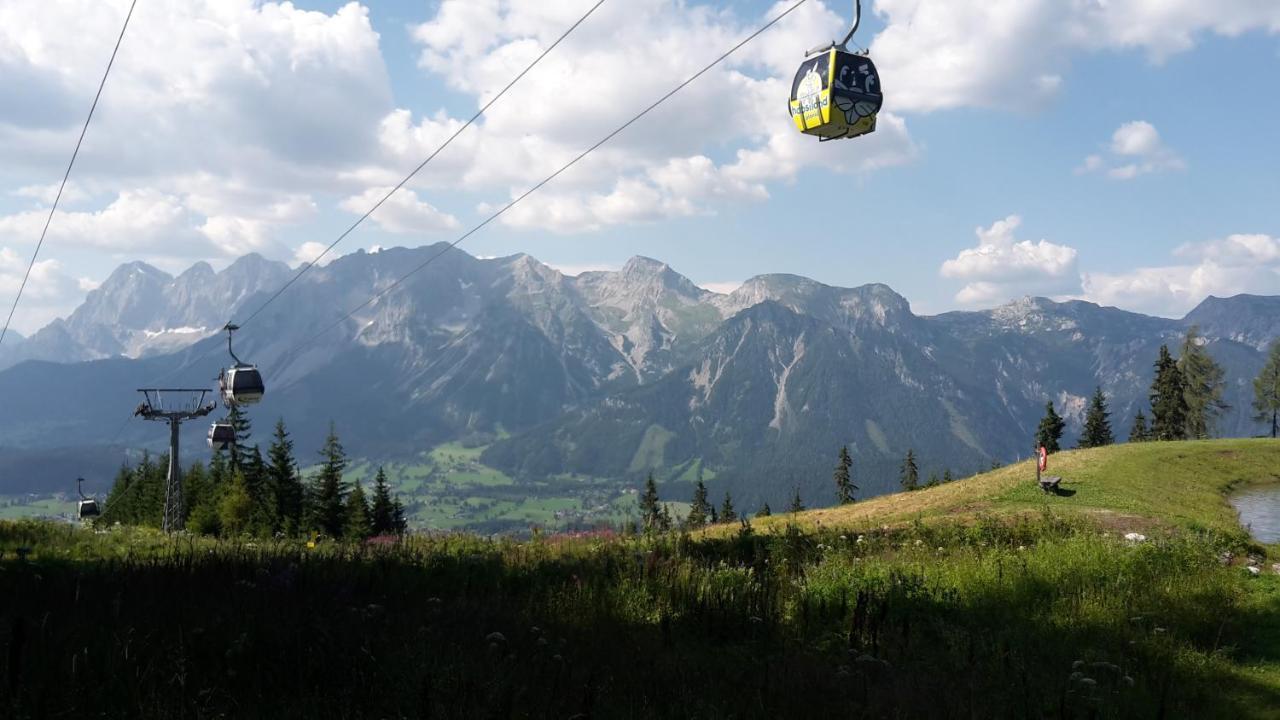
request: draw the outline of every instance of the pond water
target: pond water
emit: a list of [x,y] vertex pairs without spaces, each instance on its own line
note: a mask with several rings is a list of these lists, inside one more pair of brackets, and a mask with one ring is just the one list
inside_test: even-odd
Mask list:
[[1280,486],[1250,488],[1231,496],[1229,500],[1239,513],[1241,524],[1250,529],[1254,538],[1263,543],[1280,543]]

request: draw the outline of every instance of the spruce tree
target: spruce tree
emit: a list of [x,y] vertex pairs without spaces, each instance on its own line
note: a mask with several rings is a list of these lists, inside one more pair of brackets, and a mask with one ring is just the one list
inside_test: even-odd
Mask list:
[[408,521],[404,506],[398,497],[393,502],[393,530],[395,534],[403,536],[408,532]]
[[1065,422],[1056,412],[1052,401],[1047,401],[1045,415],[1040,422],[1037,429],[1036,440],[1038,447],[1044,447],[1048,453],[1058,452],[1060,448],[1060,443],[1065,427]]
[[396,532],[394,504],[383,468],[380,466],[375,477],[374,495],[370,511],[371,528],[373,535],[378,536],[392,534]]
[[252,506],[250,525],[250,532],[260,536],[269,536],[277,530],[279,523],[276,498],[270,487],[271,483],[266,465],[258,446],[254,445],[249,450],[246,457],[244,475]]
[[233,469],[230,482],[222,495],[219,505],[219,518],[223,535],[237,535],[249,530],[253,504],[244,475],[239,469]]
[[730,523],[736,521],[738,517],[732,503],[730,494],[727,490],[719,513],[719,522],[724,523]]
[[272,442],[268,450],[266,474],[267,478],[265,485],[274,497],[276,504],[277,530],[291,537],[298,536],[302,532],[304,490],[293,454],[293,444],[286,429],[283,419],[279,419],[275,426]]
[[1128,442],[1145,442],[1151,439],[1145,416],[1140,409],[1135,416],[1133,424],[1129,433]]
[[798,485],[794,489],[793,497],[790,504],[789,511],[793,513],[803,512],[805,508],[802,501]]
[[854,492],[857,488],[852,481],[851,476],[852,459],[847,446],[842,446],[839,453],[838,463],[833,474],[833,479],[835,484],[838,504],[842,505],[854,503]]
[[671,531],[673,523],[669,505],[664,503],[661,507],[658,518],[658,529],[663,532]]
[[661,517],[662,509],[659,505],[659,497],[653,473],[648,473],[644,489],[639,499],[640,509],[643,526],[646,532],[653,532],[661,529]]
[[951,470],[948,467],[944,472],[942,480],[943,483],[949,483],[954,481],[954,477]]
[[1225,386],[1225,371],[1212,358],[1204,345],[1197,326],[1192,326],[1187,332],[1182,345],[1180,358],[1177,363],[1183,382],[1186,411],[1186,436],[1192,439],[1207,439],[1213,435],[1217,419],[1229,406],[1223,401],[1222,396]]
[[719,521],[718,513],[714,505],[709,505],[709,520],[710,524],[717,524]]
[[1263,423],[1270,423],[1270,437],[1276,438],[1280,425],[1280,340],[1276,340],[1270,347],[1268,359],[1254,382],[1254,397],[1253,406],[1255,413],[1254,420]]
[[133,498],[131,487],[135,476],[131,468],[122,463],[116,475],[106,500],[104,508],[98,522],[108,526],[116,523],[127,524],[132,523],[132,511],[131,502]]
[[1109,412],[1106,397],[1099,385],[1093,395],[1087,412],[1083,431],[1079,443],[1079,447],[1084,448],[1101,447],[1113,444],[1114,439],[1109,420]]
[[229,449],[231,465],[245,472],[251,449],[248,444],[252,431],[252,423],[242,406],[233,404],[228,411],[227,420],[231,425],[234,431],[234,440]]
[[767,517],[771,516],[771,509],[768,503],[766,501],[760,509],[756,514],[756,517]]
[[926,487],[935,487],[941,484],[941,481],[936,471],[937,470],[930,471],[930,472]]
[[919,471],[913,449],[909,448],[900,470],[900,483],[903,490],[908,492],[916,490],[919,486]]
[[348,539],[357,540],[364,540],[372,535],[372,524],[369,507],[361,483],[357,480],[348,495],[346,501],[345,521],[344,534]]
[[203,495],[207,492],[208,481],[206,469],[203,463],[195,462],[184,471],[182,479],[183,483],[183,500],[184,506],[182,511],[184,519],[184,528],[190,519],[192,511],[199,503]]
[[345,509],[344,502],[347,492],[343,477],[346,464],[345,452],[337,437],[333,424],[331,423],[330,432],[320,453],[323,459],[322,466],[313,483],[310,498],[308,517],[310,529],[320,532],[332,538],[342,537],[345,526]]
[[702,480],[698,480],[695,488],[689,513],[686,518],[686,526],[692,529],[696,529],[704,526],[713,510],[709,502],[707,490]]
[[1170,354],[1167,346],[1162,345],[1155,367],[1155,376],[1151,389],[1150,399],[1152,412],[1151,435],[1154,440],[1162,441],[1181,440],[1186,439],[1187,421],[1187,409],[1184,382],[1176,363]]

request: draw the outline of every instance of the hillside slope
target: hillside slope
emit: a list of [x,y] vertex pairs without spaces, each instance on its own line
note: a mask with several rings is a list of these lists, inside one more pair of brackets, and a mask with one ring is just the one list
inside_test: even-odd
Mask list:
[[1013,514],[1048,509],[1057,514],[1081,515],[1118,528],[1159,527],[1208,528],[1224,531],[1240,531],[1235,512],[1225,500],[1228,490],[1254,483],[1280,483],[1280,442],[1266,439],[1124,444],[1097,449],[1068,451],[1050,456],[1048,474],[1063,477],[1062,492],[1053,496],[1036,487],[1033,461],[1027,461],[937,487],[878,497],[851,505],[759,519],[757,528],[796,523],[806,526],[859,526],[903,523],[917,519],[972,517],[982,513]]

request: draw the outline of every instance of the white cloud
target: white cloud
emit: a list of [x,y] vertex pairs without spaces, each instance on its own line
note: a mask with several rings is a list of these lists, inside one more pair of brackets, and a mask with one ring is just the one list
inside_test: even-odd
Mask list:
[[[46,185],[30,185],[21,187],[11,192],[13,196],[31,198],[45,205],[51,205],[58,196],[59,182]],[[69,180],[62,192],[60,207],[65,207],[69,204],[89,198],[89,194],[75,182]]]
[[619,265],[604,263],[568,263],[546,262],[545,264],[567,276],[576,276],[585,272],[616,271],[620,269]]
[[[110,220],[111,207],[136,197],[164,197],[167,210],[180,219],[165,254],[197,259],[254,249],[286,254],[273,240],[276,228],[307,218],[314,210],[311,192],[356,191],[338,178],[376,152],[378,124],[393,105],[377,37],[362,6],[353,2],[330,14],[302,10],[291,4],[250,0],[155,0],[135,14],[76,164],[77,183],[69,188],[72,202],[85,199],[82,189],[134,188],[93,211],[100,225]],[[0,102],[0,182],[59,176],[101,75],[104,58],[127,10],[128,0],[0,0],[0,77],[20,102]],[[129,254],[147,243],[111,232],[94,232],[80,243]],[[49,203],[53,189],[28,185],[15,193]],[[193,244],[178,240],[203,235]]]
[[1080,289],[1076,249],[1042,239],[1037,242],[1016,239],[1015,233],[1022,223],[1020,216],[1012,215],[986,228],[977,228],[978,246],[961,251],[956,258],[943,262],[941,276],[963,280],[967,283],[956,295],[956,302],[970,306],[1002,301],[1017,296],[1029,294],[1053,296],[1076,292]]
[[992,0],[980,3],[965,3],[952,0],[876,0],[875,12],[888,26],[874,40],[870,50],[886,79],[893,79],[886,99],[893,111],[929,111],[962,107],[1026,108],[1036,106],[1056,96],[1074,56],[1103,50],[1130,49],[1144,52],[1150,61],[1158,64],[1171,55],[1191,49],[1204,33],[1231,36],[1254,30],[1280,33],[1280,3],[1264,0],[1076,0]]
[[[419,199],[415,191],[402,187],[385,201],[371,217],[376,224],[389,232],[404,234],[432,234],[457,228],[460,224],[456,218]],[[357,215],[363,215],[386,194],[390,187],[373,187],[359,194],[347,198],[340,203],[341,208]]]
[[1106,158],[1099,154],[1089,155],[1076,170],[1077,174],[1104,172],[1113,179],[1128,180],[1142,175],[1174,170],[1184,170],[1187,164],[1176,152],[1166,146],[1158,131],[1151,123],[1144,121],[1133,121],[1122,125],[1114,132],[1109,148],[1110,157]]
[[[201,244],[202,240],[192,226],[192,217],[177,197],[148,189],[123,191],[111,204],[99,211],[80,211],[60,212],[49,226],[46,241],[59,247],[99,249],[128,254],[147,252],[166,254],[175,245]],[[34,210],[0,217],[0,242],[15,243],[35,242],[48,216],[47,210]],[[206,240],[197,250],[208,255],[214,248]]]
[[[30,334],[58,316],[67,314],[80,299],[81,291],[76,280],[68,276],[63,270],[62,263],[55,259],[44,259],[36,262],[32,267],[19,307],[13,318],[13,327],[24,334]],[[10,306],[19,289],[31,258],[29,254],[21,254],[10,247],[0,246],[0,298],[4,298],[3,313],[7,317]]]
[[726,281],[722,282],[707,282],[697,283],[700,288],[719,294],[729,294],[741,287],[743,281]]
[[[325,251],[327,244],[315,241],[306,241],[296,248],[291,259],[291,264],[296,267],[312,263]],[[342,255],[342,252],[329,252],[319,259],[318,266],[323,267]]]
[[1252,235],[1232,235],[1222,239],[1182,246],[1174,254],[1188,261],[1181,264],[1140,268],[1124,273],[1085,273],[1083,277],[1083,297],[1101,304],[1122,306],[1129,309],[1170,317],[1180,317],[1209,295],[1229,296],[1241,293],[1275,294],[1280,291],[1280,238],[1256,234]]
[[[901,118],[884,114],[878,134],[852,142],[824,144],[797,134],[779,98],[785,98],[798,60],[797,49],[812,46],[815,37],[834,36],[846,21],[818,0],[802,7],[735,56],[561,176],[553,184],[502,217],[507,225],[570,232],[712,212],[727,203],[767,199],[769,183],[791,181],[809,167],[856,174],[910,161],[918,153]],[[621,124],[754,29],[760,17],[742,18],[707,5],[687,5],[676,0],[637,0],[624,4],[602,6],[584,25],[457,142],[456,146],[423,174],[422,186],[462,185],[477,191],[503,185],[513,198]],[[419,64],[482,104],[591,4],[444,0],[434,18],[412,30],[421,48]],[[458,127],[460,121],[439,114],[416,120],[405,110],[386,117],[379,134],[387,154],[423,156]],[[727,150],[728,161],[716,162],[709,157],[712,147]],[[773,17],[790,3],[778,3],[764,14]],[[483,213],[502,205],[492,200],[480,206]],[[375,177],[367,168],[360,176]]]

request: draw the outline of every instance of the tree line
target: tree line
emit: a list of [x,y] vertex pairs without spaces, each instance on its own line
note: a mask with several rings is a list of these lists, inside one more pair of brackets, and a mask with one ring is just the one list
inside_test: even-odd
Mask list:
[[[1216,434],[1217,421],[1230,406],[1222,399],[1226,387],[1225,372],[1206,350],[1206,343],[1194,325],[1185,334],[1176,360],[1167,344],[1160,347],[1148,396],[1148,408],[1137,411],[1128,435],[1128,442],[1167,441],[1210,438]],[[1254,420],[1269,425],[1270,436],[1276,439],[1280,426],[1280,339],[1271,345],[1266,363],[1254,381]],[[1078,447],[1084,448],[1105,446],[1116,442],[1111,425],[1107,397],[1099,386],[1091,397]],[[1051,400],[1046,403],[1045,414],[1037,427],[1036,442],[1050,453],[1060,451],[1065,424]]]
[[[180,511],[188,532],[217,536],[300,537],[315,535],[358,540],[407,532],[404,505],[391,492],[384,470],[379,467],[370,498],[359,481],[349,482],[343,478],[348,459],[332,425],[321,452],[321,467],[309,481],[304,481],[296,461],[291,438],[282,419],[277,422],[265,459],[256,443],[250,447],[251,422],[241,409],[233,406],[228,417],[236,436],[227,452],[216,451],[208,463],[195,462],[183,473],[183,493]],[[98,523],[160,527],[163,514],[167,479],[168,454],[154,458],[146,453],[138,465],[120,467]]]

